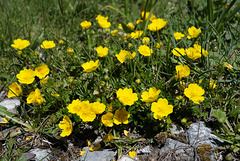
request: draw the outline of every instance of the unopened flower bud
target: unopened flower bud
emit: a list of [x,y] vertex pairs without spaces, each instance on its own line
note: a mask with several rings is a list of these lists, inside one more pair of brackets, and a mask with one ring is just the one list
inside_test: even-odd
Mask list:
[[139,78],[134,81],[138,84],[142,83],[141,82],[141,80]]
[[182,124],[186,124],[187,123],[187,119],[185,118],[184,117],[181,121]]

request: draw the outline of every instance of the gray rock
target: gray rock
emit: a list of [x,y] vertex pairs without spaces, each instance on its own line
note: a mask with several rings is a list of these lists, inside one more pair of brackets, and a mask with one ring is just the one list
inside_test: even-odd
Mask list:
[[194,147],[198,147],[200,145],[204,144],[208,144],[215,149],[217,146],[216,142],[214,141],[224,142],[216,136],[212,134],[211,133],[211,129],[204,126],[204,122],[200,121],[202,122],[196,123],[192,123],[186,133],[189,144],[193,146]]
[[89,148],[83,148],[83,151],[88,151],[82,156],[81,156],[80,160],[77,161],[109,161],[114,160],[114,157],[116,153],[110,149],[100,149],[96,151],[90,151],[86,150]]
[[124,155],[119,159],[116,161],[137,161],[139,160],[126,155]]
[[161,148],[159,153],[160,155],[160,159],[158,160],[170,161],[175,160],[179,160],[190,161],[194,160],[194,149],[187,144],[181,142],[176,140],[170,139],[172,138],[167,138],[165,144],[163,148]]
[[50,159],[51,150],[47,149],[43,149],[35,148],[36,149],[31,149],[30,152],[36,155],[34,159],[36,161],[49,161]]
[[20,105],[21,104],[19,99],[15,98],[11,99],[5,99],[4,101],[0,102],[0,105],[6,107],[7,109],[7,111],[11,112],[15,114],[16,114],[16,107]]
[[169,130],[171,130],[171,134],[173,134],[177,135],[181,133],[184,133],[185,132],[182,127],[178,126],[179,125],[172,124],[172,128]]
[[5,91],[1,91],[0,94],[0,98],[1,100],[4,96],[6,92]]
[[147,146],[144,147],[144,148],[137,150],[137,153],[151,153],[151,149],[149,145]]
[[[196,148],[201,145],[205,144],[209,144],[212,148],[216,149],[217,145],[216,141],[220,142],[224,142],[216,136],[212,134],[211,133],[211,129],[207,127],[204,126],[204,122],[200,121],[202,122],[196,123],[192,123],[186,133],[189,143],[192,147],[196,147]],[[216,157],[215,158],[215,153],[211,153],[213,154],[210,154],[211,160],[214,161]]]

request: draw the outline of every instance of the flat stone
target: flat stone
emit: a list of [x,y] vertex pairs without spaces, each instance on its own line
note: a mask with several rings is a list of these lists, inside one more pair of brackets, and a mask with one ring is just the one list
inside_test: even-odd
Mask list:
[[[82,156],[81,156],[80,160],[77,161],[109,161],[114,160],[114,157],[116,153],[110,149],[100,149],[96,151],[88,151]],[[87,150],[87,148],[83,148],[83,151]]]
[[34,148],[36,149],[31,149],[30,152],[36,155],[34,159],[36,161],[49,161],[50,160],[50,156],[51,150],[49,149],[44,149]]
[[224,142],[216,136],[211,133],[211,129],[207,127],[204,126],[204,122],[200,121],[202,122],[196,123],[192,123],[186,133],[189,144],[193,146],[194,147],[198,147],[200,145],[204,144],[208,144],[215,149],[217,146],[216,142],[214,141]]
[[0,105],[5,107],[8,109],[6,110],[15,114],[18,113],[16,111],[16,107],[20,105],[21,104],[19,99],[15,98],[11,99],[5,99],[4,101],[0,102]]
[[173,160],[177,160],[192,161],[194,160],[194,149],[189,146],[189,145],[176,140],[170,139],[172,138],[167,138],[165,143],[164,147],[160,149],[159,154],[160,154],[160,158],[159,160],[169,161]]
[[151,149],[149,145],[147,146],[144,147],[144,148],[137,150],[137,153],[142,153],[146,154],[147,153],[151,153]]
[[179,125],[172,124],[172,128],[169,130],[171,130],[171,134],[173,134],[177,135],[181,133],[184,133],[185,132],[182,127],[178,126]]

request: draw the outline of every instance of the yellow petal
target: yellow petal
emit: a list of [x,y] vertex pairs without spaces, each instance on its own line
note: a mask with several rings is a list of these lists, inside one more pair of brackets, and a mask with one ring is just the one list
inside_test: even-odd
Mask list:
[[98,144],[98,145],[94,147],[90,147],[89,150],[91,151],[95,151],[101,148],[101,144]]
[[130,157],[135,158],[136,156],[136,151],[130,151],[129,154]]
[[124,135],[127,136],[128,136],[129,132],[126,130],[124,130]]
[[82,156],[87,152],[85,151],[80,151],[79,155],[77,156]]

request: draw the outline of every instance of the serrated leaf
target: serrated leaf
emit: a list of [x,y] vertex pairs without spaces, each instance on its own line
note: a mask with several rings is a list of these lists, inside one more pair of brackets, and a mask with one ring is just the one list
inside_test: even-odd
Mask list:
[[226,115],[227,114],[219,109],[217,110],[213,110],[213,114],[215,118],[216,117],[217,118],[219,122],[224,123],[225,123],[227,119]]

